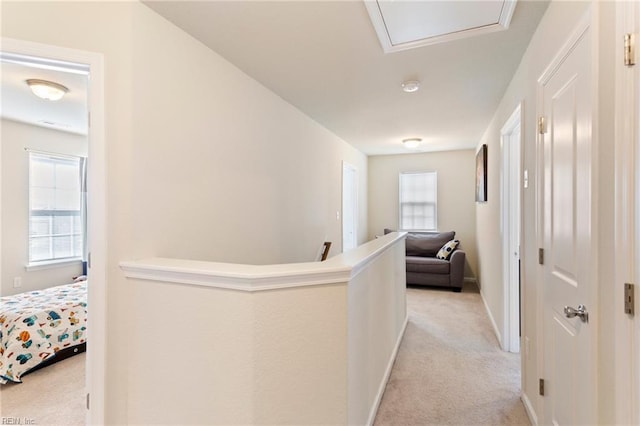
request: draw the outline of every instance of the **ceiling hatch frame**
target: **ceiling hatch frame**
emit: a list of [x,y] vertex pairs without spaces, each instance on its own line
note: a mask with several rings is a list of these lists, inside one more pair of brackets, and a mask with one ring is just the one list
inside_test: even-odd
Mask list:
[[392,53],[425,46],[457,40],[464,38],[500,31],[508,29],[515,9],[517,0],[503,0],[499,18],[497,22],[442,34],[423,38],[407,42],[393,43],[389,30],[379,3],[386,0],[363,0],[379,40],[385,53]]

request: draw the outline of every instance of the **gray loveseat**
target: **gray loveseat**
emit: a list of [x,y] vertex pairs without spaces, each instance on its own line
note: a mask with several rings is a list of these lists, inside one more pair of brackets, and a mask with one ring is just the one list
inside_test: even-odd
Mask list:
[[[461,292],[463,283],[465,260],[465,253],[459,246],[452,252],[447,260],[437,259],[436,255],[443,245],[455,238],[455,232],[408,232],[406,239],[406,284],[448,287],[455,292]],[[385,234],[393,231],[385,228]]]

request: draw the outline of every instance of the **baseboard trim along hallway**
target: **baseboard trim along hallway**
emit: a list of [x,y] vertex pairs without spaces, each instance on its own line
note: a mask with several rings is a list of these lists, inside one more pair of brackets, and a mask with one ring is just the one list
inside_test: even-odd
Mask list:
[[521,396],[520,381],[520,355],[502,351],[476,285],[465,282],[462,293],[455,293],[445,289],[411,287],[407,289],[407,308],[409,319],[395,362],[374,422],[376,426],[401,425],[531,425]]
[[398,338],[391,357],[386,369],[383,381],[382,381],[375,399],[375,403],[373,406],[368,418],[367,425],[372,425],[374,421],[382,399],[385,389],[390,377],[399,349],[405,333],[409,318],[407,313],[402,329]]

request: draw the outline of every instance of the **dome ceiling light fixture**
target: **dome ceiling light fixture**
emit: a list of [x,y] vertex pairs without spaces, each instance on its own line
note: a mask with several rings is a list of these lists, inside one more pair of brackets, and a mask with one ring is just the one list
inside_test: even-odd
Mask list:
[[45,80],[37,79],[27,79],[26,82],[29,86],[33,93],[37,96],[43,99],[53,101],[57,101],[61,99],[65,94],[69,92],[68,88],[60,84],[53,82]]
[[411,93],[415,92],[419,90],[420,82],[416,80],[407,80],[409,81],[404,81],[401,85],[403,91],[407,93]]
[[420,138],[409,138],[407,139],[403,139],[402,142],[406,149],[414,149],[418,148],[422,141],[422,139]]

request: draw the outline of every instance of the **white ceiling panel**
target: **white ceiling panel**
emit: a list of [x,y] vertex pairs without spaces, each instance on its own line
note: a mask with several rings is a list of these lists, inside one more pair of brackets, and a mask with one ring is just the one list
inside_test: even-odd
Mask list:
[[395,52],[424,46],[437,43],[452,41],[460,38],[476,36],[486,33],[505,30],[508,28],[516,5],[516,0],[439,1],[406,1],[384,0],[365,0],[366,7],[383,49],[387,53]]

